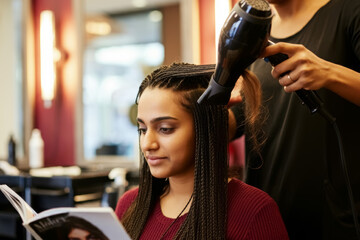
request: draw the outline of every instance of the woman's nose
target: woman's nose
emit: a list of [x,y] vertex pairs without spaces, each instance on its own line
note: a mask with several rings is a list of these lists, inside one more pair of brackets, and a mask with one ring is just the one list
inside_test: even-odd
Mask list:
[[143,152],[151,150],[157,149],[159,146],[156,135],[153,131],[149,130],[145,133],[145,134],[141,136],[140,141],[140,145]]

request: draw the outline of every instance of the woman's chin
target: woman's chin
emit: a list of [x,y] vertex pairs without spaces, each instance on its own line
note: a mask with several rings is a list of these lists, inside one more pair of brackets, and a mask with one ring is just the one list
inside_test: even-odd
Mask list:
[[167,173],[166,175],[166,173],[162,171],[156,170],[150,168],[151,175],[156,178],[160,178],[159,179],[163,178],[167,178],[169,177]]

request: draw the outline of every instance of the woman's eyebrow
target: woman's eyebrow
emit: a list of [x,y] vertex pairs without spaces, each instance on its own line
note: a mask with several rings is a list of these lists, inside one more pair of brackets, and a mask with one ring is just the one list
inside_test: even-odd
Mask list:
[[[177,118],[169,116],[164,116],[162,117],[158,117],[151,120],[150,123],[153,123],[165,120],[178,120]],[[145,123],[144,122],[141,118],[137,118],[137,122],[141,123]]]

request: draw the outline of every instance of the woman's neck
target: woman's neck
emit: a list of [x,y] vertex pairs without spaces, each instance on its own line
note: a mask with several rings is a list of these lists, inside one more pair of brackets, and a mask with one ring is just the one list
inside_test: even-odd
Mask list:
[[271,36],[278,38],[285,38],[290,36],[296,33],[302,29],[311,19],[314,15],[319,9],[331,0],[290,0],[288,1],[277,1],[272,4],[272,7],[274,11],[274,15],[272,23]]
[[[179,214],[191,197],[193,192],[194,186],[194,182],[193,178],[170,178],[169,181],[168,189],[166,189],[165,193],[161,196],[160,200],[160,204],[163,215],[170,218],[176,218],[178,214]],[[183,214],[187,213],[190,210],[191,202],[186,208]]]
[[169,185],[168,194],[166,195],[171,195],[176,197],[183,196],[189,196],[192,194],[194,186],[194,179],[192,178],[175,178],[171,177],[170,179],[169,177]]

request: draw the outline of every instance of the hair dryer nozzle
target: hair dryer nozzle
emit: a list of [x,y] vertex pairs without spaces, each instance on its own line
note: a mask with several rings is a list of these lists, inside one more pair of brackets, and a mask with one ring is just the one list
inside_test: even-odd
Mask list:
[[212,76],[208,87],[205,91],[200,97],[197,102],[200,104],[207,104],[226,105],[229,101],[231,95],[232,87],[226,87],[222,86],[215,81],[214,80],[213,76]]

